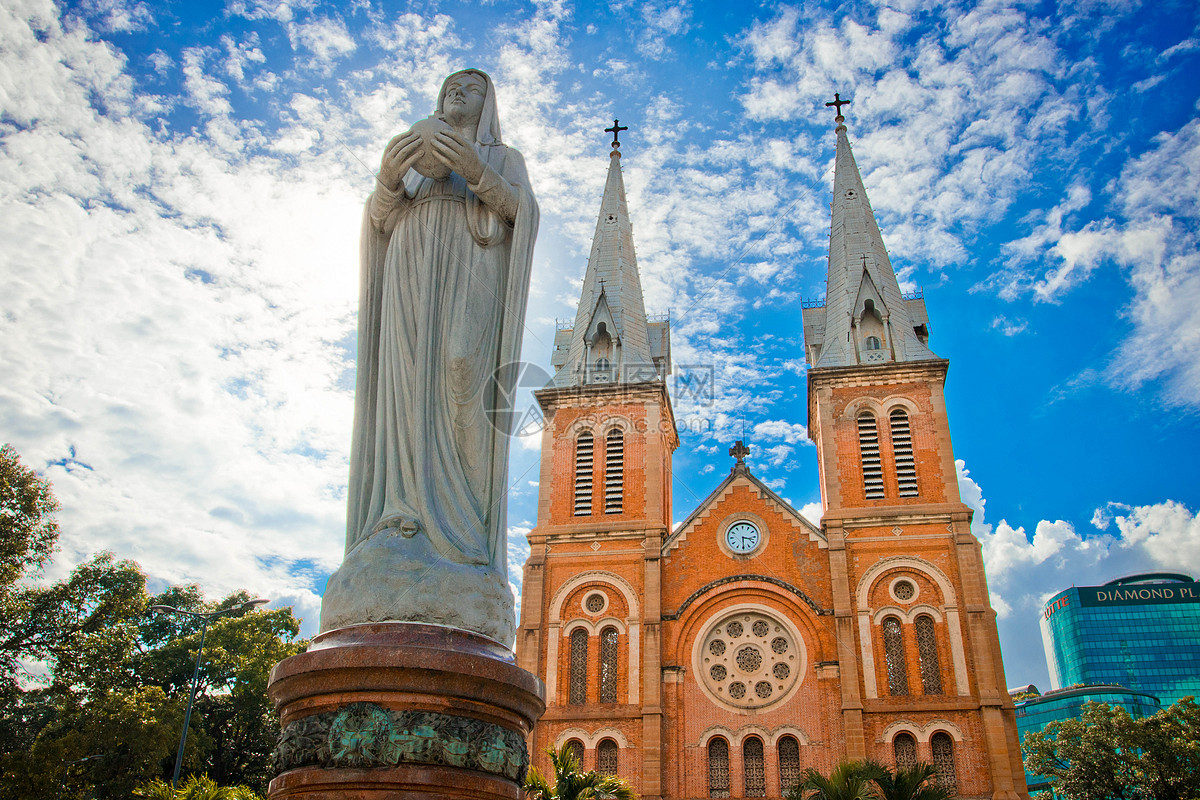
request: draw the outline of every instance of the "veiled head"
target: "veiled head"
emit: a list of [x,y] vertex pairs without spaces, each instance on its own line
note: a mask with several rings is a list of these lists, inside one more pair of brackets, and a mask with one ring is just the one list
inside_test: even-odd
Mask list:
[[479,69],[465,69],[452,74],[446,78],[438,95],[437,114],[454,124],[454,116],[473,117],[478,109],[478,122],[476,142],[480,144],[501,144],[501,137],[494,88],[490,77]]

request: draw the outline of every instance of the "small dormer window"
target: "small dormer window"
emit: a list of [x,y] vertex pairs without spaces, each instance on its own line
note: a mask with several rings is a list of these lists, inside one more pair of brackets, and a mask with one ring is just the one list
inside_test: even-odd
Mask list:
[[610,363],[607,358],[601,357],[596,360],[595,367],[597,371],[602,372],[607,372],[610,367]]
[[873,336],[867,336],[865,343],[865,349],[873,351],[881,349],[881,341],[879,337]]

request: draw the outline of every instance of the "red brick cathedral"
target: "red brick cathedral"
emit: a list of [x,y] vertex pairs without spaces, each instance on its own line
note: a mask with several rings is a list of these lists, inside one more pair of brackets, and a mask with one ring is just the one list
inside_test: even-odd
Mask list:
[[934,763],[942,782],[962,798],[1026,798],[1018,739],[978,542],[970,531],[971,510],[960,500],[943,389],[949,363],[930,351],[924,301],[901,293],[839,115],[826,302],[802,308],[808,377],[808,432],[817,447],[823,516],[817,528],[754,476],[741,441],[734,446],[731,472],[681,524],[672,527],[672,454],[680,442],[665,380],[670,371],[669,323],[646,318],[617,148],[613,152],[574,327],[557,331],[553,356],[555,379],[537,395],[545,416],[538,515],[524,576],[517,662],[546,683],[547,708],[529,743],[536,767],[548,769],[547,746],[571,745],[586,767],[628,778],[642,798],[780,797],[808,766],[827,773],[843,759],[871,758],[887,764]]

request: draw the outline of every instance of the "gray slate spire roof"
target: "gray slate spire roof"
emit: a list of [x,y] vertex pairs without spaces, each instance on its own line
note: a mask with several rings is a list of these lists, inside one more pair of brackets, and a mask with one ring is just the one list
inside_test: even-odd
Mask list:
[[667,321],[648,322],[644,304],[620,164],[620,152],[615,146],[610,155],[610,164],[575,321],[571,328],[561,326],[557,332],[552,363],[556,370],[553,385],[564,386],[598,383],[632,383],[660,379],[669,369],[669,330]]
[[806,358],[812,367],[831,367],[937,359],[927,346],[928,322],[923,299],[919,294],[906,296],[901,292],[848,140],[844,117],[837,116],[837,139],[826,298],[824,305],[814,304],[803,309]]

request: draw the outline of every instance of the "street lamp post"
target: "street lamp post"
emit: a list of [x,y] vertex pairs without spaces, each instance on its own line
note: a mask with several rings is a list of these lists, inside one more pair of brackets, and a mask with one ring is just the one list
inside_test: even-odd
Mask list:
[[68,762],[64,762],[61,778],[56,797],[61,798],[62,793],[67,775],[70,767],[87,761],[102,757],[104,753],[98,753]]
[[238,606],[207,614],[199,613],[164,605],[152,605],[150,610],[161,613],[177,613],[203,620],[202,629],[189,699],[186,709],[182,733],[175,764],[172,782],[172,790],[177,789],[194,700],[198,687],[198,681],[206,632],[210,621],[218,617],[238,611],[246,610],[270,602],[265,598],[258,598],[244,602]]

